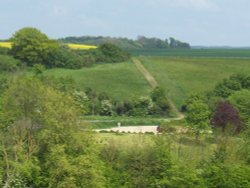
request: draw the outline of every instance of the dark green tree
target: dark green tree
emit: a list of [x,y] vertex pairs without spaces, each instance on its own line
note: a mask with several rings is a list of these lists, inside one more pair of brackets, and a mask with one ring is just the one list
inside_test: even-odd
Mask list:
[[214,90],[215,95],[221,97],[226,98],[231,95],[236,91],[240,90],[242,87],[241,82],[239,78],[240,77],[232,76],[227,79],[225,79],[221,82],[217,84]]
[[230,103],[239,111],[241,118],[245,124],[246,124],[249,119],[250,115],[250,90],[248,90],[244,89],[236,92],[232,95],[229,98]]
[[153,102],[153,105],[151,113],[155,115],[169,115],[171,108],[170,110],[170,105],[168,100],[167,95],[164,89],[159,87],[156,87],[151,93],[151,98]]
[[100,55],[102,56],[99,61],[107,62],[111,63],[122,62],[126,61],[130,59],[130,54],[116,46],[110,43],[106,43],[101,45],[100,44],[99,50],[101,53]]

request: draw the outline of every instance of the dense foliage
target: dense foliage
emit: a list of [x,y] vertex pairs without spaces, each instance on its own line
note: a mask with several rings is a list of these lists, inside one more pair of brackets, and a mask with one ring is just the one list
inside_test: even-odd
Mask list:
[[170,116],[171,110],[165,91],[162,89],[157,87],[152,91],[151,96],[144,96],[137,98],[132,99],[134,100],[127,100],[121,101],[115,100],[110,97],[105,93],[98,93],[91,89],[92,88],[87,88],[85,91],[87,97],[89,101],[88,106],[87,115],[97,115],[112,116],[116,115],[121,116],[133,116],[144,117],[148,115],[153,116],[166,116],[164,117]]
[[226,98],[231,95],[235,92],[240,90],[243,89],[250,89],[250,76],[242,74],[236,74],[238,75],[233,75],[228,78],[229,79],[224,79],[224,80],[216,85],[214,92],[216,96],[218,96]]
[[0,55],[0,72],[15,72],[20,67],[21,63],[21,62],[10,56],[6,55]]
[[[67,78],[56,79],[51,77],[47,77],[37,71],[36,77],[21,77],[8,81],[4,79],[0,82],[1,86],[0,107],[0,185],[7,187],[88,187],[92,188],[105,187],[122,187],[126,188],[135,187],[145,188],[150,187],[171,187],[195,187],[214,188],[249,187],[250,183],[249,174],[250,170],[249,163],[249,130],[245,131],[243,137],[234,138],[229,135],[217,134],[212,135],[206,134],[201,135],[200,142],[195,142],[186,134],[174,135],[169,133],[156,136],[150,135],[138,135],[137,139],[130,139],[117,134],[119,140],[125,139],[123,145],[121,141],[104,138],[88,131],[86,125],[80,123],[79,118],[80,114],[87,114],[94,110],[102,115],[111,115],[117,112],[113,105],[117,105],[106,94],[97,93],[90,89],[84,92],[78,90],[74,80]],[[161,116],[166,112],[168,104],[165,91],[161,88],[155,88],[149,97],[142,97],[130,103],[124,101],[120,112],[125,112],[124,107],[137,115],[144,116],[149,115],[152,109],[158,109]],[[209,109],[205,102],[210,98],[194,96],[188,100],[187,107],[188,113],[191,113],[190,120],[197,129],[205,129],[208,125]],[[232,94],[229,101],[233,101],[243,116],[247,120],[248,90],[244,89]],[[95,108],[91,108],[95,100],[99,104]],[[166,104],[161,108],[165,100]],[[194,153],[197,149],[200,153]],[[34,67],[40,70],[39,66]],[[227,110],[217,110],[223,112]]]
[[209,129],[209,125],[210,111],[208,106],[201,97],[197,96],[192,96],[187,100],[187,104],[186,109],[187,107],[186,119],[187,123],[196,131],[196,137],[198,138],[200,131]]
[[114,45],[109,43],[105,43],[105,44],[100,45],[99,49],[103,55],[103,59],[101,60],[104,62],[108,62],[109,64],[109,62],[113,63],[118,62],[122,62],[127,61],[130,57],[130,55],[126,52],[122,50],[118,47]]
[[59,48],[59,44],[55,41],[49,39],[45,34],[34,28],[23,28],[16,32],[11,39],[13,43],[13,45],[10,52],[15,58],[19,59],[24,62],[28,64],[27,65],[31,66],[34,64],[38,63],[50,66],[50,65],[54,63],[55,60],[53,56],[57,51]]
[[248,126],[250,115],[250,103],[249,105],[250,97],[250,90],[249,83],[250,75],[238,74],[237,75],[233,75],[226,79],[225,79],[218,83],[212,91],[208,92],[204,95],[196,96],[190,96],[187,101],[185,106],[187,113],[186,119],[189,125],[196,128],[203,129],[211,126],[217,130],[219,129],[224,133],[228,133],[233,134],[238,133],[243,130],[248,130]]
[[37,29],[28,27],[21,29],[15,33],[11,39],[13,46],[10,51],[13,56],[29,66],[32,66],[36,64],[41,64],[49,68],[53,67],[57,67],[70,68],[75,69],[83,67],[90,66],[96,63],[114,63],[126,61],[130,59],[130,55],[126,52],[122,50],[118,47],[112,44],[102,44],[99,48],[91,50],[79,51],[81,50],[73,50],[54,40],[49,39],[46,35]]
[[103,187],[103,182],[101,168],[101,163],[97,159],[98,157],[92,147],[93,143],[91,134],[85,133],[82,134],[83,138],[79,139],[77,135],[79,122],[78,119],[78,111],[71,96],[65,93],[46,85],[40,80],[33,78],[21,78],[16,81],[13,81],[2,96],[0,127],[0,134],[1,144],[0,148],[1,168],[0,174],[1,180],[0,185],[3,187]]
[[[215,127],[220,127],[224,133],[226,131],[231,131],[232,133],[239,132],[240,132],[241,128],[241,120],[238,112],[230,103],[226,102],[222,102],[218,104],[216,108],[212,119],[211,122]],[[232,130],[227,130],[230,129]]]

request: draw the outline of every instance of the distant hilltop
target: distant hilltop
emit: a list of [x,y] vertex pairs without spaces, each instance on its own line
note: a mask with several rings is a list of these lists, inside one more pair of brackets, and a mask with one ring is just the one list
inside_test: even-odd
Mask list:
[[120,48],[127,49],[155,49],[184,48],[191,48],[189,43],[180,41],[172,37],[168,39],[163,40],[158,38],[152,37],[154,38],[149,38],[144,36],[140,36],[135,40],[126,38],[118,37],[114,37],[94,36],[80,36],[82,37],[70,36],[72,37],[67,37],[59,39],[58,40],[65,43],[85,44],[90,45],[100,45],[106,43],[111,43],[120,47]]

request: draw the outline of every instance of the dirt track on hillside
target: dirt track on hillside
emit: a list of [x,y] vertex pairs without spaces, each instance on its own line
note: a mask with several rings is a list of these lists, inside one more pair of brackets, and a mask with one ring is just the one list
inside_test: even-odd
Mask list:
[[[160,85],[158,83],[156,80],[150,73],[137,58],[132,58],[133,63],[135,64],[137,68],[143,75],[151,87],[154,88]],[[184,116],[181,112],[180,113],[178,109],[171,99],[168,98],[169,102],[170,105],[174,112],[176,113],[177,117],[176,119],[175,117],[175,120],[179,120],[184,119]]]
[[139,71],[143,74],[145,78],[148,82],[152,88],[154,88],[158,86],[158,84],[156,80],[155,79],[142,64],[138,59],[134,58],[132,58],[133,63],[134,63]]

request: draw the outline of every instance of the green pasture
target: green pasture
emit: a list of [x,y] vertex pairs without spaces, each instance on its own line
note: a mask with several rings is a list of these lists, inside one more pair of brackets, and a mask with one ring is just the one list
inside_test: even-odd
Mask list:
[[104,64],[96,65],[92,67],[88,68],[83,68],[78,70],[64,69],[50,69],[45,72],[46,75],[52,75],[56,77],[63,77],[68,76],[73,78],[76,82],[80,89],[84,89],[89,87],[98,92],[105,92],[116,99],[130,99],[136,97],[149,95],[151,89],[141,73],[137,70],[134,64],[130,62],[124,62],[126,63],[108,64]]
[[[238,58],[204,58],[153,56],[140,56],[139,59],[150,73],[154,76],[161,87],[165,88],[169,96],[179,108],[183,105],[187,97],[191,94],[205,92],[213,89],[216,84],[217,83],[233,74],[240,73],[250,74],[250,59]],[[126,63],[108,64],[102,64],[87,68],[83,68],[78,70],[64,69],[52,69],[44,71],[46,75],[53,75],[56,77],[63,77],[68,76],[73,78],[81,90],[89,87],[98,92],[105,92],[114,98],[120,100],[136,98],[140,96],[146,96],[150,94],[151,89],[144,77],[131,62],[124,62]]]
[[160,57],[152,57],[141,57],[140,59],[144,65],[148,70],[156,79],[160,86],[166,89],[169,96],[177,105],[179,107],[184,104],[185,100],[190,94],[194,93],[198,93],[208,91],[213,89],[216,84],[223,79],[228,77],[233,74],[239,73],[243,73],[250,74],[250,60],[244,59],[236,59],[214,58],[182,58]]
[[156,56],[175,57],[198,57],[203,58],[201,57],[218,58],[241,58],[250,59],[250,49],[243,49],[238,48],[234,49],[147,49],[133,50],[129,50],[130,53],[136,56]]
[[119,146],[120,148],[124,148],[124,150],[128,149],[132,147],[141,146],[141,147],[149,145],[153,143],[153,141],[159,137],[164,137],[166,143],[168,141],[169,148],[172,154],[173,159],[180,162],[184,165],[192,165],[190,166],[197,165],[198,161],[206,160],[212,157],[214,153],[220,146],[222,141],[234,147],[227,147],[228,151],[231,155],[227,157],[227,162],[232,163],[233,160],[235,164],[241,162],[241,156],[238,155],[238,150],[243,141],[239,138],[235,137],[228,137],[226,138],[220,135],[210,134],[204,134],[200,136],[199,141],[195,140],[195,134],[171,134],[159,135],[141,134],[137,134],[129,133],[131,134],[121,133],[96,133],[95,135],[98,141],[103,144],[112,143]]

